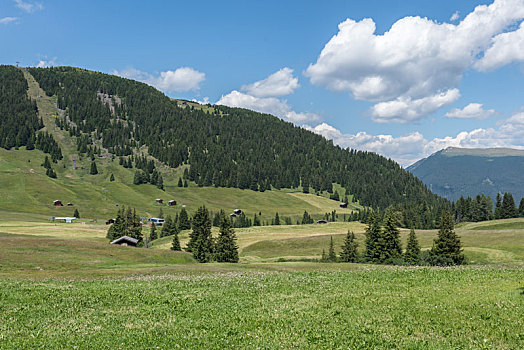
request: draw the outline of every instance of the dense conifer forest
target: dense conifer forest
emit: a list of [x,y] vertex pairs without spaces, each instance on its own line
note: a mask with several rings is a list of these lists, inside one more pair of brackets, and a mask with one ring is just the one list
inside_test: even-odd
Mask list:
[[393,204],[415,212],[421,211],[432,218],[446,202],[433,194],[416,178],[404,170],[395,162],[373,153],[341,148],[320,136],[272,116],[242,109],[217,106],[206,111],[186,105],[182,107],[151,86],[131,80],[71,67],[29,68],[30,72],[49,96],[57,95],[59,108],[66,111],[64,119],[58,122],[59,126],[70,129],[70,134],[79,138],[92,137],[102,141],[103,146],[111,153],[125,157],[132,154],[131,150],[146,145],[150,154],[171,167],[190,164],[187,178],[202,186],[234,187],[262,191],[274,188],[295,188],[307,183],[312,191],[332,191],[332,183],[340,183],[364,205],[379,208],[385,208]]

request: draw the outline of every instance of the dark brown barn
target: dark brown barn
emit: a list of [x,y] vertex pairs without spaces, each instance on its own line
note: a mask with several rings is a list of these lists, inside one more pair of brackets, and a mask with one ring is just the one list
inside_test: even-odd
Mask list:
[[68,204],[67,202],[67,206],[71,207],[72,205],[73,207],[73,203],[69,202]]
[[53,205],[57,207],[62,206],[63,206],[62,202],[59,200],[54,200],[53,203]]
[[343,202],[341,203],[340,204],[340,208],[347,208],[348,206],[348,204]]
[[169,206],[176,206],[177,204],[178,203],[174,200],[169,200],[168,203]]
[[163,199],[159,198],[157,198],[156,201],[157,204],[163,204]]

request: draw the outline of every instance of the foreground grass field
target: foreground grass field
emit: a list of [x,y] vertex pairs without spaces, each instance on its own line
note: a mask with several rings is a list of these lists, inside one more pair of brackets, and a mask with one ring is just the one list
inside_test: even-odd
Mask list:
[[[470,265],[452,268],[379,266],[362,264],[331,264],[295,260],[317,259],[333,235],[338,250],[345,231],[353,229],[362,249],[364,225],[357,223],[332,223],[325,225],[271,226],[237,229],[241,260],[239,264],[197,264],[189,253],[169,251],[171,236],[157,240],[152,249],[111,246],[104,237],[108,226],[86,222],[71,224],[51,224],[42,216],[0,211],[0,349],[55,348],[100,349],[161,348],[221,349],[226,348],[271,349],[275,348],[362,349],[523,349],[524,342],[524,219],[516,219],[460,224],[456,231],[461,237]],[[436,233],[433,229],[417,232],[423,249],[429,248]],[[182,244],[187,241],[188,230],[181,234]],[[404,245],[407,231],[402,230],[402,238]],[[295,261],[279,262],[281,258]]]
[[[113,279],[79,280],[4,280],[0,287],[0,348],[151,348],[172,349],[177,348],[210,349],[236,348],[263,349],[285,348],[354,349],[372,348],[377,349],[409,348],[414,349],[474,348],[519,349],[524,343],[524,297],[519,289],[523,287],[522,270],[490,268],[396,268],[359,266],[347,271],[338,271],[340,263],[333,267],[333,271],[300,271],[308,269],[308,264],[292,264],[296,271],[276,272],[237,271],[226,266],[219,268],[224,272],[215,272],[216,265],[203,266],[200,271],[184,272]],[[324,265],[325,270],[332,266]]]

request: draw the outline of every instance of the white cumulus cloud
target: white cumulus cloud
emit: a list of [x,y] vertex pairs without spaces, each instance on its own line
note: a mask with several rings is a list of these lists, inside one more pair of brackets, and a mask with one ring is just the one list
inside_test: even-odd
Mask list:
[[45,59],[40,59],[36,67],[40,68],[51,67],[56,65],[56,57],[51,59],[43,58]]
[[298,78],[293,76],[293,70],[287,67],[285,67],[274,73],[264,79],[251,84],[242,86],[241,90],[252,96],[259,97],[274,97],[288,95],[294,92],[299,87]]
[[484,55],[475,65],[476,68],[482,71],[493,70],[513,62],[524,62],[524,23],[521,23],[518,30],[501,34],[493,38],[493,45],[485,51]]
[[450,21],[453,22],[457,21],[460,18],[459,13],[457,10],[450,18]]
[[[404,17],[392,25],[390,29],[383,34],[375,34],[376,28],[374,21],[369,18],[358,21],[348,19],[339,24],[337,34],[332,37],[322,50],[315,63],[310,64],[305,73],[312,83],[337,92],[349,92],[356,99],[380,103],[393,103],[372,108],[371,116],[378,116],[376,110],[385,107],[396,107],[407,101],[415,101],[437,96],[447,91],[454,91],[461,79],[464,72],[475,64],[481,54],[493,45],[492,39],[520,22],[524,17],[524,0],[495,0],[491,5],[479,5],[461,21],[457,24],[436,22],[427,18],[415,17]],[[394,116],[387,112],[388,120],[398,122],[402,120],[411,121],[422,118],[435,111],[434,107],[424,110],[419,107],[414,113],[402,114],[405,108],[398,108],[399,113]]]
[[221,97],[217,104],[254,110],[263,113],[271,114],[296,124],[301,124],[314,121],[319,121],[320,117],[314,113],[306,112],[298,112],[294,111],[287,101],[279,98],[279,97],[293,93],[299,87],[298,78],[294,77],[292,69],[285,67],[274,73],[262,80],[241,87],[241,91],[234,90],[227,94]]
[[404,123],[418,120],[425,116],[430,114],[436,111],[442,107],[451,104],[460,98],[460,94],[458,89],[451,89],[442,93],[418,99],[412,99],[408,97],[400,97],[392,101],[382,102],[378,103],[371,107],[372,120],[376,122],[397,122]]
[[359,132],[355,134],[345,134],[332,126],[322,123],[314,127],[305,126],[305,128],[332,140],[337,144],[343,147],[375,152],[393,159],[403,166],[407,166],[422,158],[442,149],[452,146],[457,147],[475,148],[504,147],[524,149],[524,111],[502,121],[497,128],[479,129],[461,132],[454,136],[449,136],[428,140],[420,132],[414,132],[398,137],[390,135],[372,135],[365,132]]
[[25,2],[22,0],[14,0],[16,6],[26,12],[30,13],[34,12],[38,10],[42,10],[44,8],[42,4],[41,3],[33,2]]
[[497,113],[494,109],[487,110],[483,109],[483,104],[477,103],[470,103],[462,109],[455,108],[444,115],[448,118],[467,119],[475,119],[480,120],[485,119]]
[[19,19],[16,17],[2,17],[4,18],[0,18],[0,24],[8,24],[16,21]]
[[200,72],[189,67],[181,67],[173,71],[170,70],[163,72],[156,76],[150,74],[133,68],[120,71],[115,70],[112,73],[119,76],[144,82],[165,92],[187,91],[192,90],[197,90],[200,88],[200,84],[205,80],[205,73]]
[[254,96],[234,90],[228,94],[221,97],[217,104],[232,107],[244,108],[249,109],[263,113],[271,114],[287,120],[297,124],[300,124],[306,122],[319,120],[317,115],[310,113],[298,113],[292,110],[292,109],[285,100],[281,100],[275,97],[258,97]]

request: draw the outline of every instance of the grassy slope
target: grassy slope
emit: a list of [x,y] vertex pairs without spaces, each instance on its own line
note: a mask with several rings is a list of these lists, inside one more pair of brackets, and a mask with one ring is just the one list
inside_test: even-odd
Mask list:
[[[165,214],[176,214],[184,204],[191,213],[203,204],[213,211],[223,209],[230,211],[236,208],[241,208],[249,215],[261,212],[264,221],[270,221],[277,211],[281,216],[291,216],[296,223],[305,209],[319,219],[323,214],[336,210],[340,214],[350,214],[358,205],[352,204],[349,209],[339,209],[338,202],[327,199],[327,194],[320,196],[302,194],[299,190],[267,191],[263,193],[247,190],[224,188],[200,188],[191,183],[189,188],[178,188],[176,184],[183,171],[183,167],[172,169],[159,165],[163,174],[166,191],[162,191],[151,185],[132,185],[134,170],[123,168],[106,153],[96,159],[99,175],[89,175],[90,160],[77,156],[75,140],[67,132],[54,128],[54,117],[63,113],[56,108],[56,99],[45,95],[31,75],[24,71],[29,84],[29,95],[36,100],[47,131],[51,132],[62,148],[64,159],[53,166],[58,174],[58,179],[52,179],[46,176],[42,165],[45,155],[41,151],[11,150],[0,149],[0,210],[41,214],[47,216],[60,216],[71,215],[76,207],[83,217],[94,219],[106,219],[115,215],[116,204],[136,207],[141,216],[157,216],[160,208],[155,202],[155,198],[163,198],[166,202],[170,199],[176,199],[179,205],[175,208],[162,206]],[[51,203],[56,199],[74,203],[75,208],[54,208]],[[109,190],[107,202],[104,199],[104,189]],[[110,174],[114,174],[116,181],[109,182]],[[76,156],[76,169],[73,169],[73,156]],[[340,192],[344,190],[337,187]]]

